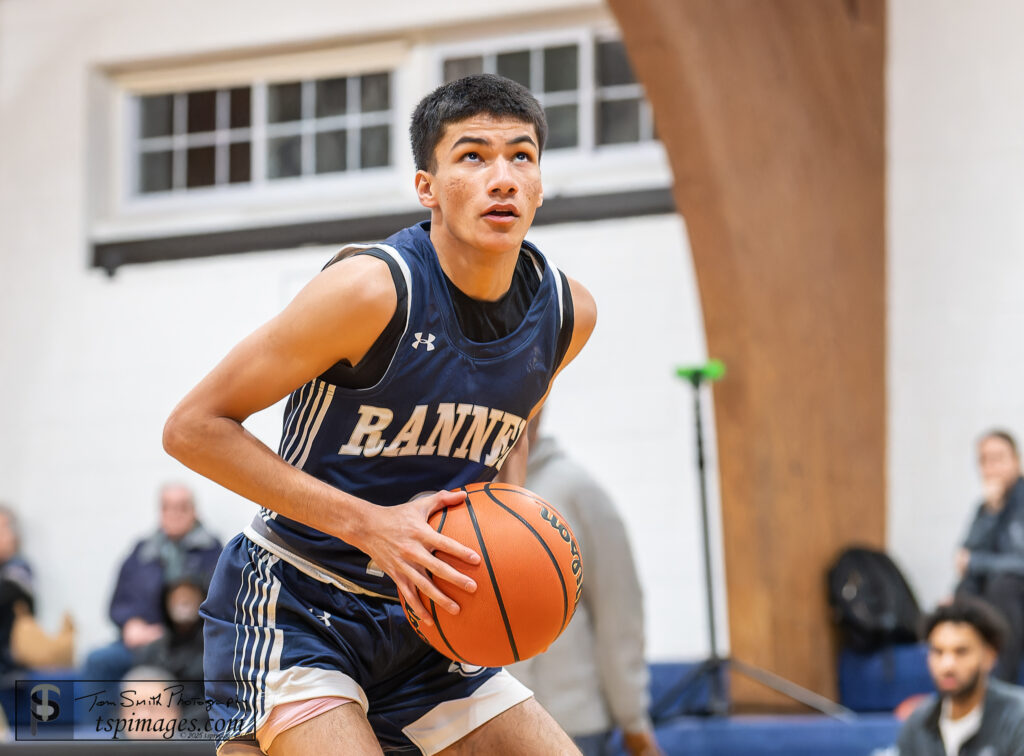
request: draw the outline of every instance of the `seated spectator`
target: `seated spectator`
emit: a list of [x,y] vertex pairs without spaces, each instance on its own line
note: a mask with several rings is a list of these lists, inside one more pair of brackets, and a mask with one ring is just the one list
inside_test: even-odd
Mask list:
[[162,601],[165,586],[189,577],[203,585],[207,585],[221,551],[221,543],[201,525],[197,518],[192,493],[181,484],[167,484],[160,490],[160,524],[155,533],[137,543],[121,568],[110,607],[110,617],[120,629],[120,640],[89,653],[82,675],[82,679],[111,681],[120,680],[128,669],[137,663],[140,649],[160,638],[165,632],[165,613]]
[[16,663],[12,655],[11,640],[16,616],[26,612],[30,614],[34,611],[34,593],[32,572],[27,562],[19,555],[20,541],[16,516],[11,508],[0,504],[0,675],[5,676],[25,665]]
[[136,658],[139,664],[166,670],[166,681],[180,684],[181,690],[177,700],[188,702],[182,705],[189,717],[206,719],[203,678],[203,625],[199,612],[200,605],[205,598],[206,586],[192,578],[183,578],[166,586],[163,596],[165,630],[161,637],[149,644],[140,648]]
[[897,745],[899,756],[1020,756],[1024,751],[1024,691],[990,677],[1006,632],[1005,622],[996,610],[982,600],[968,596],[960,596],[950,604],[940,607],[925,619],[924,634],[929,646],[928,667],[939,695],[927,699],[912,713],[901,730]]
[[529,425],[529,453],[526,486],[549,502],[569,521],[581,549],[585,572],[581,599],[570,625],[545,653],[507,668],[534,692],[537,699],[574,740],[584,756],[605,756],[614,752],[610,737],[616,726],[623,731],[625,749],[632,756],[661,756],[649,715],[649,672],[644,656],[644,632],[642,594],[625,527],[608,493],[581,467],[568,457],[551,437],[536,438],[541,417],[537,416]]
[[961,577],[956,593],[981,597],[997,608],[1003,615],[1008,625],[1009,634],[994,675],[1003,680],[1016,683],[1024,644],[1024,482],[1017,445],[1013,437],[1004,431],[995,430],[984,435],[978,443],[979,463],[984,493],[962,547],[957,554],[956,566]]

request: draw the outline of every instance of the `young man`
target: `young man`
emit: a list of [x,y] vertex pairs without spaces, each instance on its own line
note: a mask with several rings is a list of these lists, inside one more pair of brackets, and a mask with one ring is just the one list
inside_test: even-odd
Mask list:
[[[206,626],[206,672],[210,697],[238,704],[214,708],[210,719],[229,718],[234,733],[257,732],[261,747],[271,754],[369,754],[382,752],[560,754],[577,752],[569,739],[523,687],[503,670],[466,668],[440,656],[416,637],[397,600],[400,593],[419,617],[428,618],[415,589],[454,615],[459,608],[429,576],[474,590],[470,579],[434,555],[439,551],[475,565],[480,555],[428,527],[430,513],[464,499],[457,487],[496,476],[518,484],[525,476],[527,419],[540,407],[554,377],[580,351],[593,329],[597,313],[588,291],[553,268],[524,238],[543,197],[538,161],[547,131],[542,108],[526,89],[504,78],[471,76],[438,88],[418,105],[411,123],[416,191],[432,220],[401,231],[383,243],[343,249],[282,313],[240,343],[175,409],[165,428],[164,447],[187,465],[265,507],[260,514],[225,550],[203,609]],[[248,416],[290,394],[278,455],[247,433],[241,424]],[[218,753],[230,754],[239,743],[227,743]]]
[[908,719],[899,736],[898,749],[901,756],[1024,756],[1024,696],[1020,689],[990,678],[1006,629],[1000,615],[983,601],[970,597],[960,597],[950,604],[939,608],[925,620],[924,633],[929,645],[928,666],[939,695],[920,705]]

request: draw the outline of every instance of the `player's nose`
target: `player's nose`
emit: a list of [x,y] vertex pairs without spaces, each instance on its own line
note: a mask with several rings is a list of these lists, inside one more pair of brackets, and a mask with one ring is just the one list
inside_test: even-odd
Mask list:
[[510,162],[504,158],[500,158],[494,161],[489,172],[488,181],[488,192],[491,194],[504,194],[513,195],[518,192],[519,185]]

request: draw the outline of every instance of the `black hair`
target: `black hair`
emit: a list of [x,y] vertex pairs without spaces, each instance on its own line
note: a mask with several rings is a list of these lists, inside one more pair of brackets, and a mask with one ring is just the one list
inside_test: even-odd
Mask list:
[[982,435],[979,441],[979,443],[988,439],[992,438],[1001,440],[1008,444],[1014,456],[1019,458],[1018,446],[1016,440],[1008,431],[1001,429],[992,429]]
[[926,640],[938,625],[945,623],[962,623],[971,625],[986,643],[998,654],[1004,646],[1009,633],[1007,622],[999,611],[985,600],[969,595],[961,595],[948,605],[940,606],[932,613],[924,617],[921,627],[921,637]]
[[478,74],[465,77],[443,84],[421,100],[414,111],[410,122],[410,136],[416,170],[436,170],[434,151],[448,125],[482,114],[496,117],[511,118],[534,126],[538,140],[538,148],[543,149],[548,131],[544,110],[527,88],[512,80],[492,74]]

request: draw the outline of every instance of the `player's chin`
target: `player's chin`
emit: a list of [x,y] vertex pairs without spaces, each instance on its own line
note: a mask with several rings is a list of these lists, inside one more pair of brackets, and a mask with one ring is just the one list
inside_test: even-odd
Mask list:
[[484,228],[477,236],[475,247],[483,252],[491,254],[502,254],[519,251],[526,232],[526,225],[517,223],[508,227],[494,228]]

